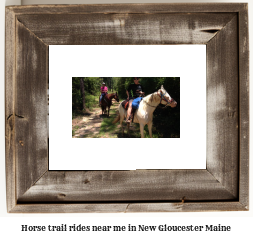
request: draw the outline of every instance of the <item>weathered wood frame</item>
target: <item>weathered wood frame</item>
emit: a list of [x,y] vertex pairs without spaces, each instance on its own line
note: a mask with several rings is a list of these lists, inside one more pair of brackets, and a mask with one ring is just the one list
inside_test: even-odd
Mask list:
[[[19,6],[6,7],[6,149],[7,210],[14,213],[77,212],[142,212],[193,211],[247,211],[249,202],[249,54],[248,31],[248,13],[247,4],[217,3],[213,4],[166,4],[100,5],[71,5]],[[47,97],[48,77],[49,44],[203,44],[207,46],[207,170],[158,170],[116,171],[48,171]]]

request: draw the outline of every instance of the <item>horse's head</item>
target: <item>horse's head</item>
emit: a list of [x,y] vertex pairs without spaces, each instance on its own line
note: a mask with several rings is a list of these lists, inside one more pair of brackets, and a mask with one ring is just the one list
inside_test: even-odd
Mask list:
[[117,93],[116,91],[114,99],[118,102],[119,102],[119,98]]
[[163,86],[162,84],[161,89],[157,90],[159,91],[157,92],[161,99],[161,102],[160,103],[162,104],[171,106],[172,108],[176,107],[177,103],[168,93],[163,87]]

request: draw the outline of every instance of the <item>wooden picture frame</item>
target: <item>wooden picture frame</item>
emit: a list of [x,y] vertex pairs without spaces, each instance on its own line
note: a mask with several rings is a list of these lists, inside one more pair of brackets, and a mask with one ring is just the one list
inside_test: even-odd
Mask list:
[[[7,192],[7,211],[14,213],[31,213],[62,212],[66,213],[81,212],[146,212],[227,211],[247,211],[249,204],[249,66],[248,5],[243,3],[202,3],[198,4],[130,4],[108,5],[61,5],[15,6],[6,7],[6,109],[5,113],[6,125],[6,170]],[[206,170],[147,170],[125,171],[48,171],[48,158],[47,107],[48,69],[49,45],[69,45],[118,44],[206,44],[207,54],[207,160]],[[192,101],[197,99],[197,95],[193,95]]]

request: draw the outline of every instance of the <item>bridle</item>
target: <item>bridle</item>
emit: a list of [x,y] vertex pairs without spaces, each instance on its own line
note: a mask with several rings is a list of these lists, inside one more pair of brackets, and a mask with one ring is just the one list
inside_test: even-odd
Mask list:
[[117,96],[115,92],[114,95],[113,95],[115,100],[118,102],[119,102],[118,95]]
[[[162,90],[160,90],[160,95],[158,90],[157,95],[158,93],[158,95],[161,99],[159,104],[161,104],[162,100],[166,101],[167,103],[165,106],[165,107],[158,106],[160,107],[160,108],[164,108],[168,106],[175,100],[172,98],[170,98],[172,99],[168,101],[165,96],[167,92],[166,89],[164,94],[162,94]],[[155,107],[156,109],[157,106],[153,106],[148,104],[144,99],[143,102],[145,102],[148,106],[153,107]]]
[[111,93],[111,102],[113,98],[114,99],[118,102],[119,102],[118,95],[115,94],[117,93],[113,93],[112,95]]
[[162,100],[166,101],[168,103],[164,106],[166,107],[170,105],[174,100],[172,97],[170,101],[167,100],[165,96],[167,92],[166,89],[164,94],[162,94],[162,90],[160,90],[160,94],[159,95],[159,90],[157,93],[160,98],[161,98],[160,103],[161,105]]

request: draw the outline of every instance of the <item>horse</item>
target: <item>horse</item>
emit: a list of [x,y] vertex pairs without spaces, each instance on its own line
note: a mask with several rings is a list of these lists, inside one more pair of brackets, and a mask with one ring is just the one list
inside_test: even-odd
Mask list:
[[[163,87],[163,84],[160,89],[152,94],[148,95],[142,99],[139,105],[139,107],[136,111],[134,115],[134,119],[133,121],[134,123],[138,123],[140,124],[140,128],[141,138],[144,138],[144,127],[147,123],[149,132],[150,138],[152,138],[152,129],[153,113],[156,108],[159,104],[164,104],[165,106],[169,106],[173,108],[176,107],[177,103],[167,92]],[[114,124],[118,122],[119,120],[122,130],[122,137],[124,133],[124,127],[123,129],[122,123],[124,119],[127,115],[127,112],[123,107],[121,102],[118,109],[119,113],[118,117],[113,121]],[[130,123],[127,123],[128,133],[129,136],[129,129]]]
[[106,113],[106,107],[108,107],[108,115],[107,115],[109,118],[109,114],[110,108],[112,104],[112,100],[113,98],[118,102],[119,102],[119,98],[117,92],[116,93],[106,94],[101,101],[102,115]]

